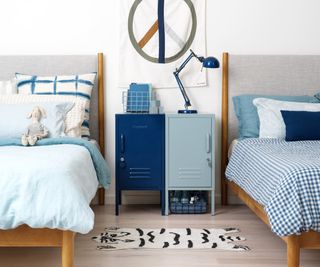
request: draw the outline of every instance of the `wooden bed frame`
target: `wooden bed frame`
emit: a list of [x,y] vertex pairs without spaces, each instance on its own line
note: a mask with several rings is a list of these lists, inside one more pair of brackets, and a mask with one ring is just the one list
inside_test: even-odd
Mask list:
[[[225,172],[228,161],[228,108],[229,97],[228,93],[229,77],[229,57],[228,53],[223,53],[223,67],[222,90],[222,126],[221,169],[221,197],[222,205],[228,205],[228,187],[257,215],[263,222],[270,226],[268,217],[262,205],[261,205],[249,196],[243,189],[233,182],[228,181],[225,177]],[[300,248],[309,249],[320,249],[320,233],[312,231],[308,231],[299,235],[293,235],[285,237],[280,237],[287,243],[287,263],[288,267],[299,267],[300,259]]]
[[[23,225],[15,229],[5,230],[0,230],[0,247],[57,247],[61,248],[62,254],[62,267],[73,267],[74,257],[74,241],[75,233],[71,231],[66,231],[55,229],[42,228],[36,229],[30,227],[26,225]],[[104,108],[104,81],[103,58],[103,53],[98,53],[98,104],[99,138],[100,149],[103,156],[105,152],[105,131]],[[104,189],[99,187],[99,204],[104,206]]]

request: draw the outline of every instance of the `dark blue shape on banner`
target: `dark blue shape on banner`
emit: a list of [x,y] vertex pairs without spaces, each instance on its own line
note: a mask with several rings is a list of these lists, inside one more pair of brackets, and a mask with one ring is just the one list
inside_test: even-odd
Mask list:
[[161,63],[165,63],[165,38],[164,13],[164,0],[158,0],[158,23],[159,41],[159,55],[158,62]]

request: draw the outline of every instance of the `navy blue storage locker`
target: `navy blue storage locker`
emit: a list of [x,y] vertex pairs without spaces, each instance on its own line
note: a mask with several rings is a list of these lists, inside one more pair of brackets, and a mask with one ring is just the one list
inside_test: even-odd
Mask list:
[[164,185],[165,165],[165,150],[165,115],[161,114],[147,114],[143,115],[127,114],[117,114],[116,117],[116,216],[119,212],[119,205],[121,205],[121,190],[159,190],[161,194],[162,213],[164,214],[164,199],[165,189]]

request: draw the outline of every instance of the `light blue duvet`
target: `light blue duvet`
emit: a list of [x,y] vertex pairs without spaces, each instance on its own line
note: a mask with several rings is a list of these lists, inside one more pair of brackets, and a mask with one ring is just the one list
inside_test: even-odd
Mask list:
[[0,140],[0,229],[12,229],[24,224],[34,228],[54,228],[82,233],[87,233],[93,228],[94,220],[94,214],[89,205],[95,194],[99,183],[107,188],[110,183],[110,172],[104,159],[95,145],[88,141],[74,138],[62,138],[52,139],[48,138],[40,141],[36,147],[24,147],[20,145],[20,140],[16,139]]

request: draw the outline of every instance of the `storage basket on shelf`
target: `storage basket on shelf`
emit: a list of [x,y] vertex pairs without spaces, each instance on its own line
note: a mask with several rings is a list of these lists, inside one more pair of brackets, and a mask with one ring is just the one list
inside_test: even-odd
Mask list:
[[207,192],[199,191],[171,191],[170,194],[170,209],[171,213],[176,214],[199,214],[206,213],[207,211]]
[[123,112],[126,113],[149,113],[150,103],[152,97],[149,92],[144,92],[125,91],[122,95]]
[[162,113],[162,108],[160,105],[160,101],[157,99],[155,91],[153,89],[151,84],[143,84],[131,83],[130,88],[122,93],[122,98],[123,112],[125,113],[146,114],[144,113],[157,114]]

